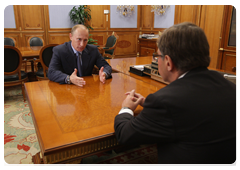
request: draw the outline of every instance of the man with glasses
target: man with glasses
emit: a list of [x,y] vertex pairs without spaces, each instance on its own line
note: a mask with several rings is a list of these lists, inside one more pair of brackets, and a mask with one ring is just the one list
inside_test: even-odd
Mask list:
[[[158,162],[165,164],[227,164],[234,163],[236,158],[236,85],[225,79],[222,75],[215,71],[207,70],[210,62],[209,51],[209,45],[204,32],[201,28],[191,23],[182,23],[173,26],[165,30],[158,40],[158,54],[153,56],[158,63],[158,70],[164,81],[169,82],[170,84],[145,98],[133,90],[126,93],[127,97],[122,104],[122,108],[116,117],[114,125],[116,136],[120,144],[128,144],[133,143],[137,144],[156,143],[158,150]],[[134,111],[138,105],[142,105],[143,109],[140,114],[134,117]]]

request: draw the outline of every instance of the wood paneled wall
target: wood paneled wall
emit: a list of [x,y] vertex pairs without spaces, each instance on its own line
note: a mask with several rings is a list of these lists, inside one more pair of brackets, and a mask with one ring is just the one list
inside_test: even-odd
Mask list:
[[211,5],[206,5],[202,7],[201,17],[200,24],[199,26],[203,29],[207,37],[209,43],[210,49],[210,54],[211,60],[210,67],[217,68],[218,60],[218,55],[220,46],[221,38],[222,25],[224,10],[224,6],[222,5],[217,6]]
[[217,68],[218,60],[219,47],[221,39],[221,35],[222,27],[224,27],[223,22],[224,6],[222,5],[182,5],[180,6],[176,6],[175,9],[175,24],[183,22],[190,22],[194,23],[203,29],[207,37],[209,43],[210,49],[210,56],[211,58],[210,67],[215,68]]
[[190,22],[194,23],[199,26],[201,15],[201,10],[202,6],[200,5],[179,5],[181,6],[176,6],[175,9],[175,24],[183,22]]
[[[218,64],[217,68],[222,69],[227,71],[236,73],[236,8],[230,5],[226,5],[224,8],[224,19],[223,23],[224,27],[222,29],[220,40],[219,54],[218,57]],[[235,43],[230,43],[230,40],[231,38],[235,39]]]
[[[102,13],[105,10],[110,10],[110,5],[90,5],[92,18],[90,25],[95,29],[90,31],[90,33],[94,39],[98,40],[98,45],[104,45],[108,36],[112,34],[113,31],[119,35],[119,39],[115,53],[116,57],[123,57],[136,56],[138,53],[138,38],[140,34],[147,33],[157,33],[164,30],[164,28],[154,28],[154,13],[151,12],[151,5],[138,5],[137,16],[138,14],[137,28],[110,28],[110,15]],[[16,29],[4,29],[4,36],[6,37],[10,36],[14,38],[17,43],[17,46],[27,46],[28,39],[32,36],[38,36],[42,38],[46,44],[61,44],[70,40],[69,38],[70,28],[50,28],[48,5],[15,5],[14,9],[16,24]],[[211,65],[209,66],[216,68],[218,61],[218,53],[220,41],[219,37],[222,29],[222,25],[224,6],[222,5],[211,6],[205,5],[175,5],[175,17],[174,22],[175,24],[187,21],[192,22],[201,27],[206,33],[210,45]]]
[[47,39],[46,34],[46,28],[45,17],[46,19],[45,11],[47,8],[43,6],[39,5],[15,5],[14,8],[15,19],[16,27],[15,29],[4,29],[4,36],[7,37],[9,36],[14,37],[18,47],[24,46],[28,46],[28,41],[31,36],[36,36],[40,37],[46,42],[45,40]]

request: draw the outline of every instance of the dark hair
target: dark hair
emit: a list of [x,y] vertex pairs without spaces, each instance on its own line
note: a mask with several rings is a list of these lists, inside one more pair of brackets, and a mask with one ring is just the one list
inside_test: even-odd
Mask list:
[[185,72],[193,68],[200,67],[208,67],[210,62],[209,51],[209,45],[205,34],[203,30],[199,27],[192,23],[187,22],[183,22],[185,23],[178,24],[171,27],[165,30],[161,36],[159,38],[157,42],[158,43],[158,47],[163,56],[165,55],[169,55],[177,69],[182,72]]

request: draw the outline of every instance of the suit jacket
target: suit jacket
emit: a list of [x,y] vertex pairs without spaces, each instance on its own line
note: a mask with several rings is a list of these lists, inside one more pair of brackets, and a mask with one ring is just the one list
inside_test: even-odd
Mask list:
[[[75,68],[77,68],[77,60],[76,56],[73,51],[71,45],[71,41],[70,41],[63,44],[57,46],[53,48],[53,55],[49,66],[48,73],[48,78],[52,81],[59,82],[57,83],[64,84],[65,80],[67,76],[72,74]],[[94,65],[95,65],[100,69],[103,65],[104,69],[104,73],[105,72],[109,75],[109,79],[111,76],[112,68],[111,67],[100,54],[96,46],[88,44],[83,51],[81,56],[82,60],[82,66],[83,76],[87,76],[92,75],[92,73]]]
[[226,79],[216,71],[210,71],[206,68],[197,68],[189,71],[183,78],[176,80],[153,94],[148,95],[145,100],[142,111],[135,118],[127,113],[123,113],[115,117],[115,133],[119,143],[157,143],[159,163],[169,164],[170,163],[193,163],[191,164],[199,163],[212,164],[233,163],[236,158],[236,85]]

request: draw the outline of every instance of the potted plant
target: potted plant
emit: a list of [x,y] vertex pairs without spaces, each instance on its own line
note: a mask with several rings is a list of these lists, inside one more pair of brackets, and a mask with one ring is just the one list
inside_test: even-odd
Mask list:
[[[90,21],[91,19],[91,12],[90,8],[86,5],[79,5],[79,7],[74,6],[70,11],[69,13],[70,19],[74,24],[81,24],[85,25],[90,31],[90,29],[93,30],[93,28],[89,25],[87,21]],[[98,41],[91,38],[88,39],[88,44],[97,44],[96,41]],[[91,34],[88,35],[91,36]]]

